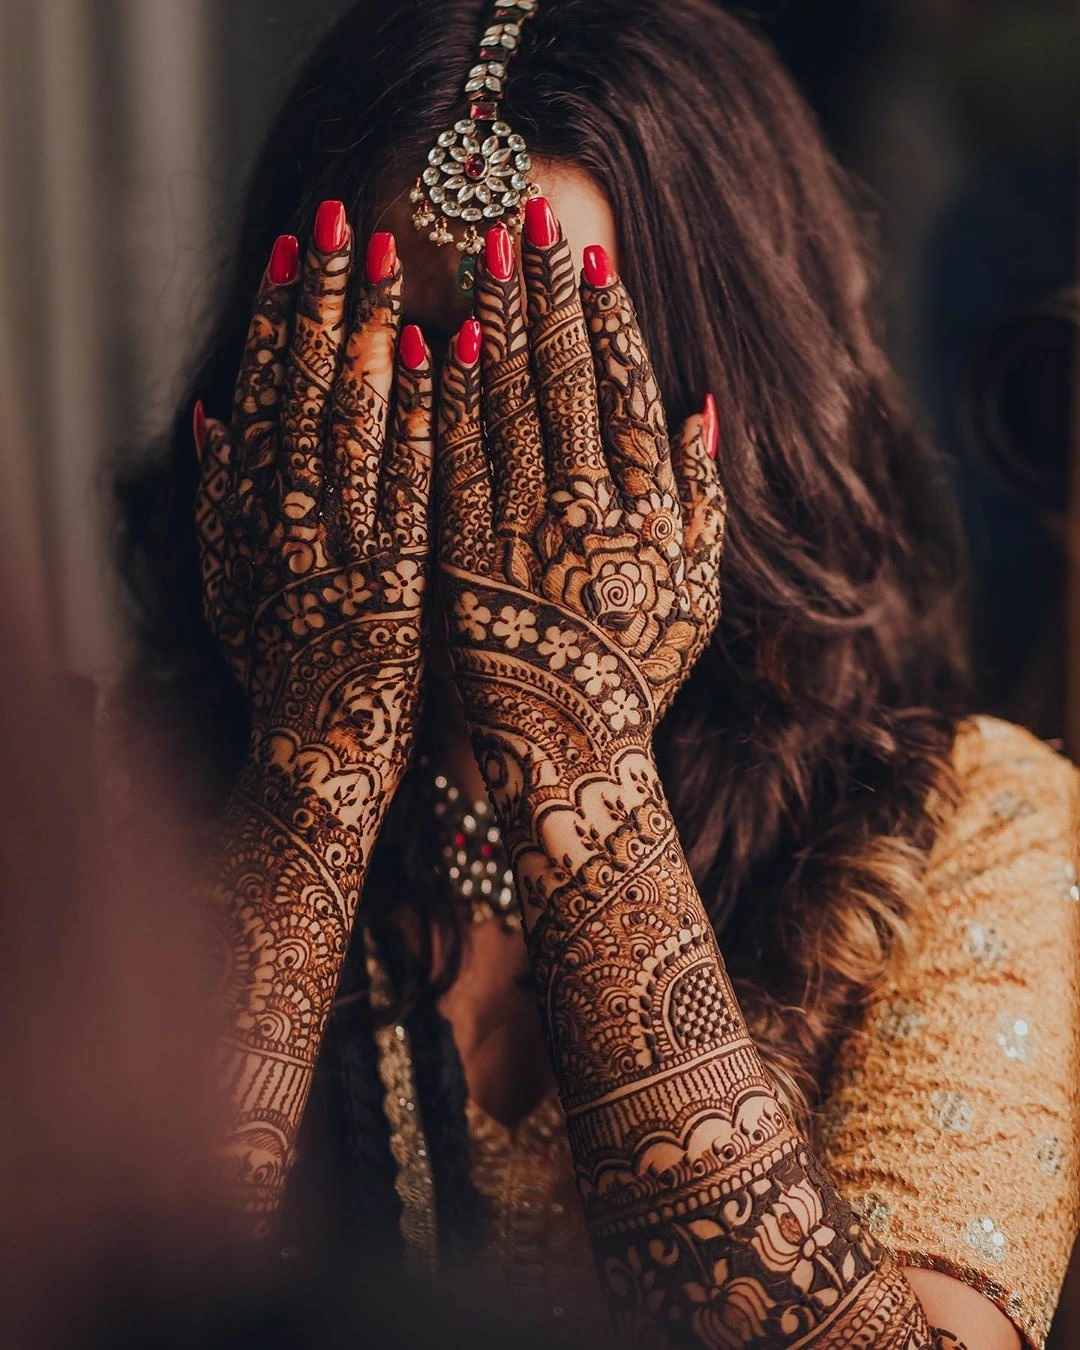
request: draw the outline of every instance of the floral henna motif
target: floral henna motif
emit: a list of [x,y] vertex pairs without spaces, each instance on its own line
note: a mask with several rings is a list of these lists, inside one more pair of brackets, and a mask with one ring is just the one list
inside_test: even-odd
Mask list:
[[[544,1022],[558,1073],[579,1190],[621,1342],[721,1347],[799,1345],[928,1348],[936,1344],[911,1285],[838,1193],[785,1113],[750,1036],[681,848],[651,750],[653,726],[709,637],[718,614],[724,498],[699,428],[687,430],[669,455],[659,394],[628,298],[619,283],[576,291],[564,240],[546,249],[525,245],[524,272],[548,485],[547,501],[523,503],[514,576],[498,543],[505,502],[491,493],[476,389],[451,357],[444,372],[442,425],[455,439],[440,446],[441,565],[454,667],[480,764],[510,847]],[[482,270],[476,284],[485,317],[506,297]]]
[[402,281],[400,271],[362,295],[347,339],[343,319],[351,252],[348,241],[336,252],[308,254],[289,348],[289,286],[265,280],[250,331],[231,424],[207,422],[196,517],[204,563],[205,612],[247,694],[252,723],[249,760],[234,790],[213,862],[213,892],[222,915],[222,980],[233,1033],[227,1061],[237,1116],[228,1154],[244,1208],[265,1219],[280,1197],[377,827],[407,765],[420,686],[432,452],[432,400],[430,360],[414,371],[394,362]]

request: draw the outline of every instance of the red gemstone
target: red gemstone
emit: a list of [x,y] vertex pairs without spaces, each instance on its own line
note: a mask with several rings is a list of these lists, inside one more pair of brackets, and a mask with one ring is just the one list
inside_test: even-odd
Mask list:
[[493,856],[493,849],[491,845],[486,843],[481,846],[481,855],[485,858],[489,858]]
[[464,169],[466,177],[472,180],[477,180],[482,178],[486,170],[486,162],[483,156],[479,154],[471,154],[466,159],[464,165]]
[[497,109],[495,102],[485,101],[478,101],[470,104],[470,118],[474,120],[495,120]]
[[454,835],[454,843],[457,848],[463,848],[466,843],[466,834],[459,832]]

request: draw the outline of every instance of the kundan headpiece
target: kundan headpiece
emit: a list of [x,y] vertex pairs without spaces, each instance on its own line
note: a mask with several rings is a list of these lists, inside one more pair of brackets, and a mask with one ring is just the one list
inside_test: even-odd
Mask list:
[[[520,229],[524,202],[539,191],[528,177],[532,162],[524,141],[499,115],[499,105],[505,92],[509,62],[519,47],[524,23],[536,12],[537,0],[495,0],[493,20],[485,29],[481,38],[478,63],[469,70],[463,92],[470,102],[469,115],[441,133],[429,153],[427,165],[409,196],[416,205],[412,223],[438,245],[453,243],[463,255],[457,277],[459,290],[468,295],[472,290],[476,261],[484,242],[478,226],[504,218],[509,228]],[[458,224],[465,227],[459,239],[453,231]]]

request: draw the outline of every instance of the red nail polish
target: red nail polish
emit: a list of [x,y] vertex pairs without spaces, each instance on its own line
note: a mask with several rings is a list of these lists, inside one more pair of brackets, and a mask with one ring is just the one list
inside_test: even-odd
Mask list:
[[469,319],[463,323],[457,337],[456,344],[456,355],[458,360],[463,366],[470,367],[476,363],[479,358],[481,346],[482,332],[480,323],[474,319]]
[[206,421],[203,401],[199,399],[195,403],[193,415],[193,433],[197,454],[201,458],[205,444],[206,432]]
[[399,354],[404,365],[411,371],[416,371],[424,365],[427,359],[427,348],[422,332],[417,325],[411,324],[404,327],[401,334],[399,345]]
[[525,210],[525,226],[526,236],[530,244],[543,249],[552,247],[558,239],[559,229],[556,219],[546,198],[539,196],[528,199]]
[[490,274],[496,281],[503,282],[509,281],[514,272],[514,256],[512,240],[506,227],[500,224],[490,229],[487,234],[485,244],[485,263]]
[[598,289],[607,288],[618,279],[605,248],[599,245],[592,245],[585,248],[583,255],[583,269],[586,282],[591,286]]
[[703,426],[702,433],[705,449],[710,458],[715,459],[717,454],[718,442],[718,415],[715,400],[711,392],[706,395],[703,413]]
[[369,284],[376,285],[392,277],[397,269],[397,257],[395,236],[389,232],[376,232],[370,237],[366,258],[366,276]]
[[296,279],[299,271],[299,241],[296,236],[286,234],[278,237],[273,247],[267,270],[268,280],[274,285],[289,285]]
[[344,246],[347,235],[347,219],[344,205],[341,201],[329,200],[324,202],[319,206],[316,216],[314,228],[314,241],[317,249],[324,254],[330,254],[339,250]]

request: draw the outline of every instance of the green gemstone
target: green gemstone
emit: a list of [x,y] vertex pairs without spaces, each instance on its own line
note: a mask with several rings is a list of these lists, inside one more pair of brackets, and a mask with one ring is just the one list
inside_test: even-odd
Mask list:
[[474,290],[476,266],[476,256],[464,253],[457,269],[456,278],[456,283],[459,293],[464,296],[471,296]]

